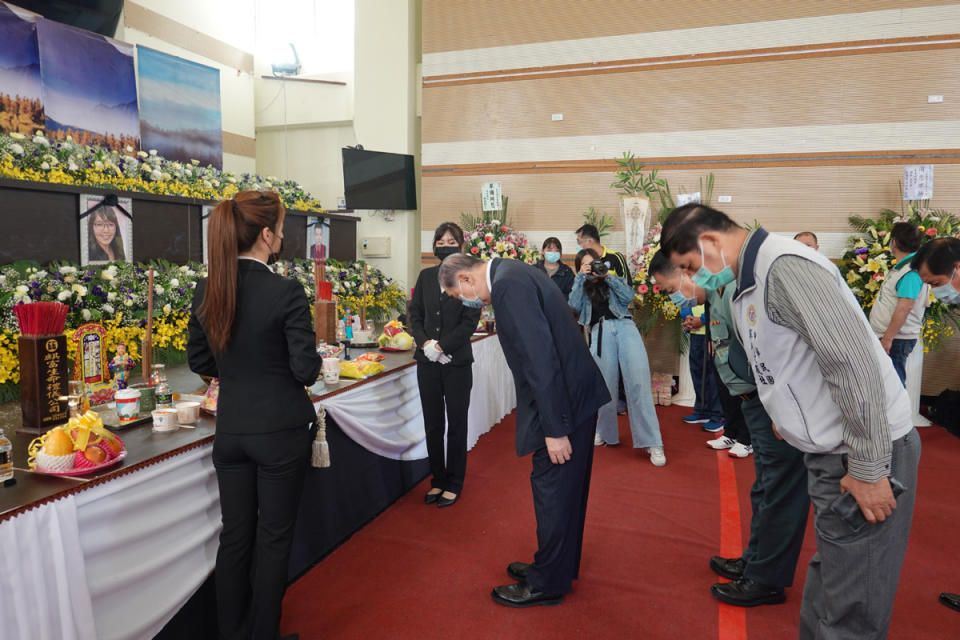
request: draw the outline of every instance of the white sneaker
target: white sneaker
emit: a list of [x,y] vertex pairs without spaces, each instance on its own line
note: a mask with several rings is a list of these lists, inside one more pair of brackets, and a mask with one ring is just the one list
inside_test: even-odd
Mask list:
[[594,442],[594,446],[603,446],[606,444],[605,442],[599,434],[600,433],[596,433],[595,435]]
[[716,450],[722,450],[729,449],[738,444],[736,441],[728,437],[722,436],[716,439],[707,441],[706,444],[709,448]]
[[655,466],[661,467],[666,465],[666,458],[664,453],[664,449],[661,445],[656,447],[648,447],[647,450],[650,456],[651,463]]
[[749,456],[753,453],[753,447],[750,445],[746,445],[736,442],[732,448],[728,452],[728,456],[739,458],[745,458]]

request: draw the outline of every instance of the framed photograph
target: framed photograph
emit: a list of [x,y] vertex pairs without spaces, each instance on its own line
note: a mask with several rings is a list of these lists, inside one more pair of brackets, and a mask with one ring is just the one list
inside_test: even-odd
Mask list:
[[307,229],[306,258],[312,260],[317,260],[329,257],[329,248],[330,232],[329,219],[311,216],[307,218]]
[[[80,245],[81,265],[98,264],[120,261],[133,262],[133,247],[132,242],[133,220],[121,211],[120,207],[132,216],[132,200],[128,198],[118,198],[119,207],[104,205],[97,208],[80,220]],[[89,211],[104,200],[102,196],[81,193],[79,211],[81,215]]]

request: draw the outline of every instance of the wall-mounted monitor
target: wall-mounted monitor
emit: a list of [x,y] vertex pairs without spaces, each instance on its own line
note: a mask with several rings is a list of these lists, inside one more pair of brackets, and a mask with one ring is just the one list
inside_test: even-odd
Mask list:
[[410,155],[371,151],[351,148],[343,148],[342,153],[346,208],[355,210],[363,209],[417,210],[414,157]]

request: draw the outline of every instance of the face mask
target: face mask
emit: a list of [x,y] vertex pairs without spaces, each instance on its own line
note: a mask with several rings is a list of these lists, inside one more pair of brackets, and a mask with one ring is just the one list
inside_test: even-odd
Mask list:
[[479,309],[484,306],[484,302],[477,296],[475,288],[474,287],[474,292],[475,298],[471,299],[465,298],[462,291],[462,282],[460,282],[458,286],[459,286],[461,292],[459,298],[463,305],[468,308],[473,309]]
[[954,268],[949,281],[942,285],[936,287],[932,289],[933,294],[941,301],[947,304],[960,304],[960,292],[953,286],[952,282],[956,274],[956,268]]
[[449,256],[460,252],[460,248],[455,246],[437,246],[434,250],[434,255],[442,261]]
[[544,252],[544,256],[546,261],[552,264],[557,263],[560,259],[561,255],[560,252],[548,251],[549,252]]
[[579,242],[577,245],[577,252],[583,251],[583,248],[581,244]]
[[268,257],[267,264],[270,265],[274,264],[279,258],[283,250],[283,238],[281,238],[280,246],[276,252],[271,253]]
[[713,273],[706,267],[702,241],[698,241],[701,255],[702,266],[693,277],[694,284],[706,290],[715,290],[733,282],[736,278],[730,266],[726,264],[724,256],[721,251],[721,259],[724,266],[719,273]]
[[682,283],[677,291],[669,295],[670,298],[673,303],[682,308],[687,308],[697,306],[697,298],[687,298],[682,292]]

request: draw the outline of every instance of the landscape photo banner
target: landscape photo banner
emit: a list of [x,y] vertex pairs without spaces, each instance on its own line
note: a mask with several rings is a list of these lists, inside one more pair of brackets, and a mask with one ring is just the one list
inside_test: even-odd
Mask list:
[[127,147],[139,149],[139,124],[133,46],[110,38],[47,20],[40,20],[37,26],[44,112],[47,136],[64,141],[68,135],[79,144],[96,144],[120,151]]
[[164,157],[187,163],[195,159],[202,165],[209,164],[222,169],[222,132],[219,70],[138,45],[137,50],[137,63],[139,79],[139,100],[140,128],[143,149],[155,149]]
[[28,135],[45,128],[44,113],[42,99],[40,62],[37,38],[36,16],[0,1],[0,132],[13,132]]

